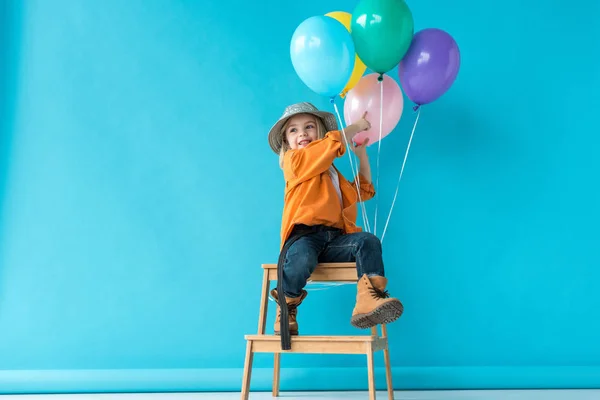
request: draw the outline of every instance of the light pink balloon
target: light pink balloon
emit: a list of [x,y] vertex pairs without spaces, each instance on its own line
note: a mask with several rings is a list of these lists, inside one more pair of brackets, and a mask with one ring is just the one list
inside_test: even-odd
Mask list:
[[381,137],[382,139],[394,130],[400,120],[403,111],[404,101],[401,89],[394,79],[387,75],[383,75],[384,78],[382,82],[377,81],[379,74],[374,73],[363,76],[360,80],[347,94],[344,105],[344,117],[346,125],[350,125],[360,119],[366,110],[368,113],[366,118],[371,124],[371,129],[361,132],[354,137],[354,141],[358,144],[362,144],[367,137],[370,139],[369,146],[379,141],[380,135],[380,111],[382,106],[380,100],[380,84],[383,84],[383,119]]

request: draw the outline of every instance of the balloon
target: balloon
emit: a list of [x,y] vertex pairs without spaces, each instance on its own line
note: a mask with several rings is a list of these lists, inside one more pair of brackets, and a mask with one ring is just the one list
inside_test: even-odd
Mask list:
[[415,35],[412,43],[406,55],[399,65],[398,72],[401,84],[408,98],[419,106],[436,100],[448,90],[455,80],[460,66],[460,53],[456,42],[449,34],[442,30],[435,28],[420,30]]
[[356,7],[352,15],[351,32],[358,56],[372,70],[382,74],[394,68],[401,60],[410,46],[414,31],[414,23],[412,14],[407,4],[402,0],[362,0]]
[[319,94],[333,98],[342,92],[352,73],[354,62],[355,48],[349,32],[338,22],[332,18],[324,16],[313,16],[303,21],[296,29],[292,37],[290,47],[291,60],[294,68],[299,77],[310,89]]
[[[383,75],[383,82],[378,80],[379,74],[374,73],[364,76],[352,90],[348,94],[345,100],[344,107],[344,118],[347,126],[361,119],[366,110],[368,113],[366,118],[371,124],[371,128],[356,135],[353,140],[358,144],[362,144],[367,137],[370,139],[369,146],[379,141],[380,127],[380,112],[383,111],[383,120],[382,125],[381,138],[387,136],[397,125],[402,115],[404,102],[402,92],[396,81],[387,75]],[[381,91],[381,85],[383,85],[383,103],[380,102]]]
[[[358,82],[363,75],[366,69],[366,66],[358,56],[355,52],[355,62],[353,71],[349,80],[344,88],[340,94],[340,97],[344,98],[349,90],[351,90]],[[350,32],[350,28],[352,16],[350,13],[341,11],[336,11],[325,14],[327,16],[333,18],[339,22]]]

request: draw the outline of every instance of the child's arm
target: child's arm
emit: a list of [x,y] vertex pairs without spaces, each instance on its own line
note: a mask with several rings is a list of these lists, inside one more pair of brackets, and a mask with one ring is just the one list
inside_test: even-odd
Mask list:
[[[357,191],[360,191],[360,196],[362,201],[366,201],[374,197],[375,191],[372,181],[370,164],[366,148],[369,141],[368,138],[360,145],[356,145],[353,149],[359,161],[359,176],[353,184]],[[357,186],[360,181],[360,187]]]
[[[328,170],[331,166],[336,158],[344,154],[346,150],[344,140],[341,131],[331,131],[326,134],[324,138],[316,141],[310,144],[305,148],[298,150],[288,150],[284,158],[284,174],[287,181],[294,181],[297,183],[307,180]],[[350,146],[352,146],[352,139],[357,133],[370,128],[370,124],[363,116],[363,118],[345,129],[345,136]]]
[[344,129],[346,140],[347,138],[347,143],[351,143],[355,135],[363,131],[367,130],[371,128],[371,124],[366,119],[367,112],[365,112],[360,120],[348,126]]
[[286,181],[293,186],[320,174],[328,170],[331,166],[336,158],[344,154],[345,150],[343,142],[341,131],[331,131],[326,134],[324,138],[313,142],[303,149],[293,150],[289,150],[284,154],[283,168]]
[[362,178],[366,180],[366,183],[371,183],[371,171],[370,164],[366,148],[370,138],[366,138],[363,144],[354,147],[354,151],[359,161],[360,169],[359,167],[359,172],[362,176]]

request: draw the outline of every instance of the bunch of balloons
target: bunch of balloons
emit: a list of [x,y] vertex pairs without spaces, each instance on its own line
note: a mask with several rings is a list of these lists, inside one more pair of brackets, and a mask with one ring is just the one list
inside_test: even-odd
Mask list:
[[[460,53],[456,42],[447,32],[436,28],[423,29],[415,34],[412,12],[404,0],[360,0],[352,14],[342,11],[331,12],[323,16],[313,16],[303,21],[296,29],[291,40],[290,53],[293,66],[300,79],[317,94],[329,97],[333,103],[336,96],[345,98],[344,115],[347,125],[358,120],[366,110],[373,119],[382,114],[383,118],[380,124],[374,123],[372,129],[356,137],[357,144],[369,136],[371,145],[390,133],[399,122],[403,109],[402,91],[396,81],[385,74],[397,66],[400,84],[408,98],[416,104],[415,109],[436,100],[448,90],[456,78],[460,65]],[[363,75],[368,67],[373,73]]]

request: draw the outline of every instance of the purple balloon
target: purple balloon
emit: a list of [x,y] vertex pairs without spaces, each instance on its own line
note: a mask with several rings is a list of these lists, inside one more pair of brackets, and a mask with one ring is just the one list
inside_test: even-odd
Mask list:
[[428,28],[415,33],[411,44],[406,54],[400,62],[398,70],[401,85],[409,99],[418,105],[415,109],[421,105],[429,103],[437,99],[447,91],[453,83],[458,73],[460,65],[460,53],[456,42],[449,34],[442,30],[435,28]]

